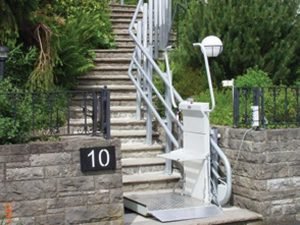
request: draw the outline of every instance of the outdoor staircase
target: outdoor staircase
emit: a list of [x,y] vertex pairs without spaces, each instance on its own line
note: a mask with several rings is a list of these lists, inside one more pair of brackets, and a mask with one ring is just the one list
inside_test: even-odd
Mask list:
[[164,172],[164,160],[156,156],[164,151],[164,147],[160,142],[158,133],[154,132],[153,136],[154,144],[150,145],[146,145],[146,123],[145,119],[139,120],[136,119],[136,89],[128,75],[128,70],[134,48],[133,42],[130,38],[128,32],[128,28],[136,6],[129,6],[111,5],[111,19],[113,30],[115,35],[116,49],[99,49],[95,50],[96,55],[95,64],[95,68],[87,74],[79,78],[79,83],[76,90],[98,90],[106,86],[110,90],[111,96],[110,100],[111,104],[111,137],[121,139],[122,164],[123,172],[123,188],[124,192],[131,192],[152,190],[165,189],[172,189],[180,178],[179,174],[167,175]]
[[[136,115],[137,103],[137,93],[134,85],[128,74],[129,67],[135,46],[128,33],[128,29],[136,7],[134,6],[111,4],[111,20],[115,37],[116,45],[116,49],[99,49],[95,50],[96,55],[95,64],[95,68],[87,74],[79,78],[79,83],[76,90],[83,91],[90,91],[94,90],[98,91],[105,86],[109,89],[110,93],[111,127],[111,137],[120,139],[121,143],[123,182],[124,202],[130,203],[130,198],[134,195],[146,196],[151,192],[158,196],[171,193],[178,183],[181,177],[179,173],[173,172],[171,176],[166,174],[165,160],[156,156],[164,152],[164,147],[165,140],[161,140],[160,134],[155,129],[153,132],[153,144],[150,145],[146,144],[146,114],[142,106],[142,119],[138,120]],[[249,224],[253,222],[258,225],[261,219],[260,215],[236,208],[232,209],[224,210],[224,215],[211,218],[176,222],[171,224]],[[141,217],[134,213],[126,213],[125,218],[125,225],[135,224],[138,225],[147,224],[152,225],[161,223],[156,220]],[[91,118],[86,119],[82,119],[82,107],[73,99],[73,115],[75,118],[70,121],[72,126],[79,126],[84,124],[83,120],[87,120],[90,129],[92,121]],[[80,99],[83,96],[76,96]],[[138,205],[137,201],[133,204]]]

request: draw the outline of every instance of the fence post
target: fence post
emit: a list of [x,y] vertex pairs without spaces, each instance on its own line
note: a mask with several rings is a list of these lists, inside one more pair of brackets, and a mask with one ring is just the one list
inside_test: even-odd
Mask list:
[[101,132],[102,132],[105,139],[109,139],[111,138],[110,123],[110,93],[106,86],[104,88],[100,90],[100,112],[100,116]]
[[233,124],[235,128],[239,126],[239,90],[236,86],[234,89],[233,100]]
[[97,133],[97,115],[98,107],[97,96],[95,91],[93,91],[92,94],[92,100],[93,98],[92,107],[92,134],[94,137]]

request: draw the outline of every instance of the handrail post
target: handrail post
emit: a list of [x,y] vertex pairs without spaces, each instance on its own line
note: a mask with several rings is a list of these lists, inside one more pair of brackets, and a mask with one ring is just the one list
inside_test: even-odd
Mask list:
[[[141,108],[142,104],[141,95],[137,90],[137,103],[136,114],[137,120],[141,120]],[[140,43],[142,42],[142,23],[143,22],[139,21],[137,23],[137,38]],[[142,53],[140,49],[141,48],[136,47],[136,54],[137,60],[141,65],[142,59]],[[141,80],[142,74],[140,70],[141,69],[137,69],[137,82],[140,87],[141,85]],[[132,56],[135,57],[135,56],[136,55]]]
[[[147,109],[147,121],[146,119],[147,126],[146,139],[146,143],[149,145],[153,144],[152,143],[153,129],[152,131],[153,125],[153,118],[151,109],[148,106]],[[148,85],[146,85],[147,91],[147,96],[150,103],[152,104],[152,88],[149,82],[144,82]],[[152,83],[152,67],[151,63],[147,60],[147,74],[149,78],[149,79]],[[151,47],[150,45],[149,50],[150,55],[152,55],[152,45]]]
[[[171,93],[171,91],[169,87],[165,85],[166,89],[165,94],[165,101],[167,105],[171,108],[172,108]],[[166,125],[169,131],[172,131],[172,119],[170,114],[168,110],[166,109],[165,108],[166,121]],[[165,173],[169,175],[172,174],[172,160],[166,159],[165,164]],[[166,135],[166,140],[165,153],[167,153],[171,152],[172,148],[172,143],[169,137],[167,136]]]

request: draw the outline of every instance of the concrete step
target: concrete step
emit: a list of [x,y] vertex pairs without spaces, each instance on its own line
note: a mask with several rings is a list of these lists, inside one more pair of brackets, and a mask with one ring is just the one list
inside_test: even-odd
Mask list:
[[135,93],[136,91],[136,89],[134,85],[133,84],[129,85],[114,84],[108,85],[99,85],[95,84],[93,85],[78,85],[77,88],[79,90],[86,90],[90,91],[95,90],[99,90],[105,86],[106,86],[108,90],[110,90],[111,93],[115,92],[116,93],[122,93],[120,94],[129,93]]
[[164,148],[163,145],[159,144],[148,145],[146,144],[135,144],[137,145],[129,144],[123,144],[122,146],[121,144],[122,158],[134,158],[153,157],[157,157],[158,154],[162,154],[164,152]]
[[187,220],[183,221],[171,222],[167,222],[163,223],[158,221],[151,217],[144,217],[135,213],[125,213],[125,225],[223,225],[259,225],[263,225],[262,216],[258,214],[245,209],[243,209],[236,207],[228,207],[223,209],[223,214],[216,216],[207,218]]
[[136,117],[136,106],[111,106],[111,119],[118,118],[135,119]]
[[[123,93],[124,94],[116,93],[112,92],[110,98],[110,105],[113,106],[136,106],[136,94],[134,93],[127,93],[129,94]],[[75,94],[74,95],[72,98],[72,106],[82,106],[86,105],[91,107],[92,105],[92,97],[89,95],[85,95],[84,92],[83,93],[79,93]]]
[[[102,66],[95,66],[92,71],[94,72],[96,71],[100,71],[102,73],[116,74],[120,74],[121,71],[123,74],[128,71],[128,66],[121,66],[115,67],[117,66],[108,66],[104,65]],[[89,74],[95,74],[90,72]]]
[[128,31],[129,27],[129,23],[114,23],[113,22],[112,27],[113,30],[118,29],[127,29]]
[[[119,118],[134,119],[136,118],[136,107],[132,106],[111,106],[111,119]],[[80,119],[85,118],[85,113],[83,107],[84,106],[71,106],[70,109],[70,117],[73,119]],[[92,107],[91,106],[87,106],[87,115],[91,115],[92,109]]]
[[[115,131],[124,130],[145,130],[145,126],[146,122],[145,120],[141,120],[118,118],[114,118],[112,119],[111,120],[111,129],[112,131],[117,130]],[[75,127],[84,127],[85,125],[88,127],[92,128],[92,118],[90,117],[85,118],[81,118],[73,119],[75,118],[70,119],[70,126]]]
[[110,7],[112,12],[123,11],[129,11],[134,12],[136,8],[136,5],[127,5],[129,4],[122,5],[114,3],[109,5],[111,6]]
[[132,106],[136,107],[136,95],[135,93],[133,94],[126,94],[114,96],[111,96],[110,103],[111,101],[111,106]]
[[145,130],[146,126],[146,121],[144,120],[137,120],[134,118],[135,119],[121,118],[115,118],[111,120],[111,130]]
[[[111,136],[120,139],[122,144],[135,144],[133,145],[140,144],[145,144],[146,140],[146,130],[114,130],[111,132]],[[158,137],[158,133],[154,133],[153,136],[154,142]]]
[[151,172],[147,173],[130,175],[123,175],[123,190],[126,195],[126,192],[132,192],[149,190],[153,190],[172,189],[177,184],[181,176],[177,173],[173,173],[172,175],[167,175],[163,172]]
[[116,42],[116,46],[119,48],[134,49],[135,47],[135,45],[133,41],[128,42],[126,41],[118,41],[120,42]]
[[118,57],[114,57],[110,58],[95,58],[94,60],[94,64],[97,66],[111,66],[115,67],[120,66],[126,66],[128,67],[130,63],[131,59],[131,57],[122,57],[116,58]]
[[131,23],[131,18],[111,18],[110,20],[113,25],[122,24],[127,24],[129,28],[129,24]]
[[114,76],[108,75],[85,75],[87,76],[83,76],[78,79],[79,80],[78,85],[81,86],[103,85],[104,85],[108,86],[114,83],[118,84],[119,85],[131,85],[133,84],[131,80],[128,75],[112,75]]
[[131,58],[133,53],[133,50],[127,49],[107,49],[103,50],[97,49],[98,50],[94,50],[96,54],[96,57],[99,58]]
[[[134,14],[134,11],[125,10],[121,11],[113,10],[110,16],[111,19],[116,18],[132,19]],[[140,13],[137,18],[142,18],[142,14]]]
[[152,157],[150,158],[122,158],[121,163],[122,161],[122,169],[123,175],[130,175],[147,173],[152,172],[160,172],[164,171],[165,165],[165,160],[161,158],[156,157]]

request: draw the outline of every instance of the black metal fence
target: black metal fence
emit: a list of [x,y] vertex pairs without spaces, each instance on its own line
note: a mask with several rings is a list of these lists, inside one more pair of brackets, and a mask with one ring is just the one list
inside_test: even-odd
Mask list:
[[233,96],[233,119],[234,127],[245,127],[249,126],[270,127],[274,128],[279,127],[300,127],[300,111],[299,94],[300,90],[299,87],[292,88],[282,87],[271,87],[269,88],[235,88]]
[[110,139],[110,92],[106,87],[98,91],[74,91],[62,92],[40,93],[23,93],[19,92],[11,93],[0,93],[0,142],[5,142],[4,138],[8,139],[17,138],[14,136],[28,134],[30,137],[70,135],[103,135],[106,139]]

